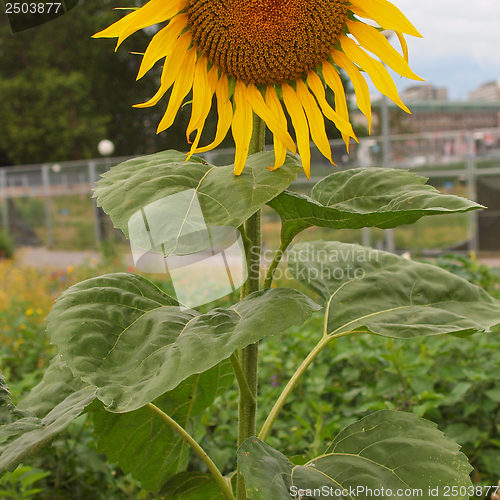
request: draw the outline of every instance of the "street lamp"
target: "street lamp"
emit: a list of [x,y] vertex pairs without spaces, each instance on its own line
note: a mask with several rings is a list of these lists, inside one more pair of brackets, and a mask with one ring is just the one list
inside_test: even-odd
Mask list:
[[115,150],[115,146],[114,146],[113,142],[107,139],[102,139],[98,144],[97,148],[99,153],[103,156],[109,156],[113,154]]

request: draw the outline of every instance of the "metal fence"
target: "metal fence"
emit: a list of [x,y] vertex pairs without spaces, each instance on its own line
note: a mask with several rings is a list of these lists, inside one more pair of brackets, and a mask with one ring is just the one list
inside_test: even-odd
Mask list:
[[[113,234],[91,196],[91,191],[99,176],[112,166],[128,158],[104,158],[98,159],[0,168],[1,225],[4,231],[13,235],[22,244],[37,244],[52,248],[86,248],[98,246]],[[445,189],[481,202],[481,194],[477,190],[490,191],[486,196],[493,205],[498,197],[499,207],[493,206],[485,212],[493,229],[500,218],[500,129],[484,129],[470,131],[446,132],[393,136],[385,140],[381,137],[361,138],[358,144],[352,142],[348,156],[342,141],[331,141],[337,168],[345,168],[381,166],[410,169],[429,177],[431,182]],[[309,181],[303,176],[294,183],[297,190],[308,191],[315,181],[335,169],[313,147],[312,152],[312,171],[314,178]],[[473,251],[481,249],[480,233],[482,221],[476,212],[468,216],[467,229],[462,241],[457,241],[457,250],[461,246]],[[208,162],[220,165],[232,163],[233,150],[211,151],[205,155]],[[366,244],[371,244],[371,232],[366,230],[355,237]],[[384,245],[390,250],[394,250],[394,233],[387,232]]]

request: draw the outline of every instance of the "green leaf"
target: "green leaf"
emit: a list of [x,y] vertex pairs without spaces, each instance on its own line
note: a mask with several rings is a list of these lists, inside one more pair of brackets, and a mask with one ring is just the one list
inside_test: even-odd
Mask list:
[[60,356],[60,354],[52,359],[41,380],[19,403],[17,407],[22,410],[25,410],[39,417],[43,417],[68,396],[89,385],[79,379],[75,378]]
[[[459,446],[445,437],[433,423],[409,413],[384,410],[374,413],[349,426],[338,434],[324,455],[315,458],[303,466],[293,466],[285,456],[255,438],[249,438],[240,449],[238,455],[248,490],[250,500],[272,499],[285,500],[290,498],[289,491],[304,489],[303,497],[321,499],[321,488],[331,488],[329,497],[339,500],[349,498],[364,500],[374,497],[368,490],[380,490],[376,497],[386,500],[403,497],[429,499],[436,497],[429,493],[429,488],[441,487],[440,492],[444,493],[443,486],[468,487],[472,485],[469,475],[472,469],[465,456],[459,450]],[[271,478],[280,479],[284,486],[273,492],[275,496],[266,496]],[[406,489],[419,489],[422,493],[404,494]],[[457,500],[468,500],[468,495],[453,496]],[[341,489],[346,489],[349,494],[342,496]],[[292,490],[286,489],[289,480]],[[262,479],[267,477],[268,487]],[[380,495],[382,487],[386,492]],[[398,489],[403,491],[397,496]]]
[[[266,168],[274,163],[273,152],[263,152],[249,156],[244,170],[240,176],[233,175],[233,166],[215,167],[193,156],[187,163],[185,154],[170,150],[139,158],[129,160],[110,169],[97,184],[95,191],[97,202],[111,218],[115,226],[129,236],[128,224],[132,216],[150,204],[188,190],[194,190],[193,195],[197,196],[206,225],[239,227],[242,223],[269,201],[287,188],[301,170],[300,162],[290,154],[284,164],[279,170],[271,172]],[[171,217],[173,223],[177,222],[177,217]],[[165,227],[165,233],[171,235]]]
[[[188,463],[190,450],[185,440],[168,426],[154,413],[147,407],[123,414],[106,412],[101,406],[93,411],[94,432],[98,439],[98,448],[107,455],[108,459],[117,464],[125,471],[141,482],[142,487],[147,490],[156,491],[173,475],[185,469]],[[153,402],[185,429],[191,433],[200,416],[213,402],[216,397],[224,392],[231,384],[233,380],[231,364],[225,361],[205,373],[194,375],[180,383],[176,388]]]
[[300,281],[322,296],[326,305],[325,334],[340,334],[346,332],[371,333],[389,337],[404,338],[444,334],[465,334],[488,331],[500,322],[500,302],[490,296],[480,288],[455,275],[433,265],[418,263],[392,254],[354,245],[335,242],[315,242],[296,244],[289,254],[289,266],[293,275]]
[[237,454],[239,467],[245,479],[245,484],[247,493],[247,497],[251,500],[288,500],[290,499],[291,474],[295,466],[288,458],[276,450],[261,441],[255,437],[251,437],[246,440],[239,449]]
[[67,397],[48,413],[44,418],[28,417],[22,418],[10,424],[0,427],[0,473],[7,470],[12,470],[26,455],[31,454],[51,440],[54,436],[63,430],[77,417],[81,414],[84,410],[95,398],[95,388],[85,387]]
[[176,475],[169,480],[161,492],[167,496],[161,497],[170,500],[224,500],[224,496],[221,492],[218,486],[209,474],[205,474],[200,472],[183,472]]
[[56,356],[51,362],[42,379],[15,408],[11,403],[11,417],[8,424],[0,426],[0,470],[12,469],[25,456],[34,453],[37,449],[50,441],[55,435],[64,430],[71,421],[80,415],[95,397],[96,387],[92,387],[80,380],[74,377],[62,360],[60,356]]
[[288,289],[275,289],[256,292],[228,309],[217,308],[205,314],[190,310],[183,310],[173,305],[173,299],[143,278],[125,273],[117,273],[87,280],[71,287],[57,301],[48,318],[48,327],[52,342],[58,345],[60,354],[74,374],[90,384],[98,387],[97,397],[106,405],[108,410],[120,413],[137,409],[177,386],[183,380],[194,374],[203,373],[231,355],[236,350],[258,341],[267,336],[279,334],[291,326],[301,324],[319,307],[299,291]]
[[311,226],[320,226],[338,229],[370,227],[391,228],[404,224],[410,224],[427,215],[433,215],[464,212],[485,207],[466,199],[451,195],[443,195],[431,186],[426,185],[427,179],[406,170],[379,168],[353,169],[334,173],[321,180],[314,186],[310,198],[287,190],[268,203],[279,213],[282,220],[282,238],[288,241],[299,232]]
[[11,423],[15,419],[24,417],[29,415],[21,409],[13,404],[11,400],[12,395],[11,394],[7,383],[3,375],[0,372],[0,425]]
[[486,391],[486,396],[493,401],[497,403],[500,403],[500,388],[497,387],[490,390]]
[[0,372],[0,424],[5,424],[10,422],[14,416],[15,408],[11,401],[11,394],[5,379]]

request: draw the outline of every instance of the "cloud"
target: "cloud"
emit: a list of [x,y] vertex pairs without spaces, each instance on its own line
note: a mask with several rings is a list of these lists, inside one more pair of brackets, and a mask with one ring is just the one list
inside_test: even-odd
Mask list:
[[[422,34],[424,39],[408,37],[410,53],[410,64],[415,71],[427,80],[438,85],[449,87],[453,96],[465,97],[467,92],[487,80],[500,78],[500,32],[498,25],[500,18],[500,0],[392,0],[405,14]],[[413,83],[403,80],[397,83],[401,89]]]

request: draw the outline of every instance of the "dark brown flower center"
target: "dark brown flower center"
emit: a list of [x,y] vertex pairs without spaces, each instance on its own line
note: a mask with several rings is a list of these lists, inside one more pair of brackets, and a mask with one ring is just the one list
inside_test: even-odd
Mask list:
[[273,84],[299,78],[325,60],[345,26],[348,10],[346,0],[187,0],[189,23],[194,45],[208,57],[209,61],[228,75],[248,83],[263,84]]

